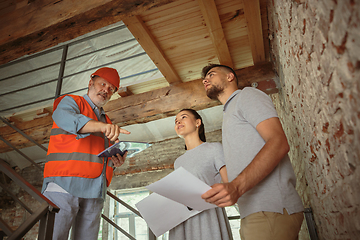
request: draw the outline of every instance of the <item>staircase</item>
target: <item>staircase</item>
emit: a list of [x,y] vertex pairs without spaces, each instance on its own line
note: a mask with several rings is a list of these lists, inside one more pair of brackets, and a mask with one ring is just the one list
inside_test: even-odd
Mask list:
[[39,221],[40,221],[38,237],[39,240],[43,240],[52,239],[53,228],[55,216],[55,213],[61,210],[54,204],[45,197],[34,187],[30,184],[18,174],[2,159],[0,159],[0,170],[10,178],[12,179],[12,181],[18,185],[40,203],[40,207],[36,211],[32,211],[26,204],[21,201],[14,195],[10,191],[5,184],[1,184],[1,187],[18,203],[24,208],[25,208],[30,215],[21,225],[14,230],[7,224],[4,220],[0,219],[0,225],[2,232],[0,239],[3,239],[4,235],[6,235],[8,240],[15,240],[20,239]]

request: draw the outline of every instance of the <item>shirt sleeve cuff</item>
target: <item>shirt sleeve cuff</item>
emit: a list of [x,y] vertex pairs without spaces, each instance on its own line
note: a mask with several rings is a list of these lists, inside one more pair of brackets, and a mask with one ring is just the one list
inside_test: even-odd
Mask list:
[[90,135],[90,133],[79,133],[80,129],[84,127],[84,124],[85,126],[87,122],[88,123],[91,119],[92,121],[92,119],[84,115],[82,115],[82,116],[78,118],[78,122],[76,127],[76,131],[77,133],[76,139],[79,139],[84,138]]

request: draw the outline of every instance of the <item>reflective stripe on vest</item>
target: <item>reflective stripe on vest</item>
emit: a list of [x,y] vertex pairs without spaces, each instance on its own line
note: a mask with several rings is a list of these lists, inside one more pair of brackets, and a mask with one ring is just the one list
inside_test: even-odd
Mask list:
[[[104,158],[97,157],[97,154],[105,149],[105,141],[103,133],[92,133],[88,136],[84,138],[76,139],[76,135],[67,132],[57,126],[55,122],[54,122],[52,127],[47,156],[47,162],[44,169],[44,177],[71,177],[96,178],[100,176],[103,170]],[[80,113],[93,119],[98,121],[96,115],[91,107],[83,97],[72,95],[68,95],[73,98],[79,107]],[[109,162],[106,167],[106,171],[107,187],[110,184],[113,173],[113,168],[109,166]],[[54,105],[54,111],[61,100],[65,95],[55,100]],[[105,114],[107,123],[111,123],[110,119]]]

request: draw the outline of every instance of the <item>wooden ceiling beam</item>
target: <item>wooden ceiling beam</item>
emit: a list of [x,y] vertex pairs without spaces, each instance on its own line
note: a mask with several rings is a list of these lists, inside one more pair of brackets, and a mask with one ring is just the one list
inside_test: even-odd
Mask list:
[[262,28],[261,18],[260,5],[259,0],[245,0],[244,3],[244,12],[247,24],[249,40],[251,47],[254,65],[265,61],[265,55],[263,35]]
[[123,21],[127,27],[148,55],[156,65],[165,78],[168,82],[170,84],[180,83],[181,81],[179,76],[168,59],[163,51],[143,21],[140,16],[134,16],[127,18],[123,19]]
[[118,91],[118,93],[121,97],[125,97],[129,96],[134,95],[128,87],[120,87]]
[[278,92],[278,88],[276,84],[278,81],[278,76],[274,73],[272,65],[270,62],[261,62],[254,66],[249,67],[241,69],[235,71],[238,77],[238,86],[240,90],[245,87],[250,86],[257,88],[267,94],[272,94]]
[[4,9],[5,13],[0,15],[0,28],[5,34],[0,35],[0,64],[4,64],[25,55],[32,54],[49,48],[63,42],[68,41],[80,36],[98,29],[120,21],[126,17],[139,14],[149,9],[163,5],[175,1],[173,0],[140,0],[142,1],[126,0],[119,1],[115,0],[79,0],[75,1],[71,0],[43,0],[41,1],[28,1],[20,6]]
[[215,1],[213,0],[198,0],[199,5],[207,27],[208,27],[211,39],[215,48],[217,56],[219,60],[220,64],[225,65],[232,67],[234,66],[226,40],[216,6]]
[[163,88],[144,93],[131,96],[124,98],[119,98],[108,103],[104,108],[107,114],[112,121],[118,123],[122,126],[140,123],[144,123],[159,119],[165,118],[170,116],[174,116],[178,110],[185,108],[194,108],[195,110],[199,110],[215,106],[221,104],[217,101],[211,100],[206,96],[201,78],[197,80],[191,81]]
[[0,43],[2,44],[13,41],[18,38],[26,36],[34,32],[40,31],[55,24],[66,20],[78,14],[82,14],[92,9],[105,4],[111,1],[107,0],[100,1],[96,0],[80,1],[64,0],[60,1],[56,0],[45,0],[41,1],[31,1],[25,6],[18,8],[15,7],[13,10],[7,12],[0,17],[0,28],[8,34],[0,34]]
[[[104,107],[106,112],[112,121],[120,126],[124,126],[139,123],[144,123],[163,118],[173,116],[182,108],[191,108],[199,110],[215,106],[221,103],[210,99],[206,96],[201,79],[192,81],[183,83],[139,94],[129,96],[111,101]],[[268,83],[275,80],[276,76],[272,68],[271,63],[265,63],[260,65],[238,70],[236,72],[239,79],[239,87],[242,88],[246,86],[250,86],[252,82],[259,82],[259,88],[269,94],[275,91],[268,91],[269,85]],[[23,122],[16,127],[28,135],[37,142],[41,144],[48,143],[52,124],[52,117],[49,115],[44,117],[29,121]],[[0,131],[3,138],[18,148],[33,146],[34,144],[22,136],[10,127],[0,127]],[[0,140],[0,153],[13,150]],[[264,85],[264,89],[260,88]]]

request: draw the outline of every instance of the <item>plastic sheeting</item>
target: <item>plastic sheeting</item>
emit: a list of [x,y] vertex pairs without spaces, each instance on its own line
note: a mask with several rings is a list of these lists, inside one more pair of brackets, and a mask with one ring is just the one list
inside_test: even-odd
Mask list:
[[[52,48],[53,52],[48,50],[30,57],[24,57],[23,61],[7,64],[0,66],[2,74],[0,81],[0,115],[4,117],[31,109],[37,109],[51,106],[55,97],[61,62],[63,51],[60,47],[68,44],[68,49],[61,90],[61,94],[71,93],[78,95],[82,95],[86,94],[90,75],[99,68],[104,66],[116,68],[118,71],[121,79],[120,86],[126,86],[163,77],[155,65],[122,22],[108,26]],[[39,102],[34,104],[31,102]]]

